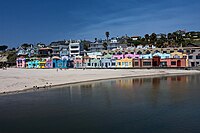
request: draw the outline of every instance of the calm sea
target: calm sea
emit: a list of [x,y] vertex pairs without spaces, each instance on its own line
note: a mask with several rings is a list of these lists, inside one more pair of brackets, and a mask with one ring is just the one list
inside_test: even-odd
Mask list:
[[126,78],[113,80],[109,80],[65,86],[55,89],[39,91],[10,95],[6,95],[0,96],[0,133],[64,133],[200,133],[200,75],[191,75],[189,76],[157,77],[155,78],[139,78],[141,79]]

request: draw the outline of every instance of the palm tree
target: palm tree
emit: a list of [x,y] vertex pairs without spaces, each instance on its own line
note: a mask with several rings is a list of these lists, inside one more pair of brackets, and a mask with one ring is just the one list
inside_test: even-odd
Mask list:
[[99,39],[95,38],[95,42],[99,41],[97,40]]
[[107,40],[108,43],[108,37],[109,39],[110,33],[108,32],[105,33]]
[[105,42],[104,41],[103,46],[105,49],[106,51],[107,49],[108,44]]
[[148,45],[149,39],[149,34],[145,34],[145,40],[147,43]]

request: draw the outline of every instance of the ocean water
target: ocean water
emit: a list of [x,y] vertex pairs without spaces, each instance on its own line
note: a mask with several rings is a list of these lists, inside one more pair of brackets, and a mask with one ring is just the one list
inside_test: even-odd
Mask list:
[[149,78],[140,78],[136,79],[130,78],[126,78],[85,83],[67,86],[63,86],[55,89],[42,90],[33,92],[27,92],[18,94],[6,95],[0,95],[0,133],[200,133],[200,75],[191,75],[189,76],[155,77]]

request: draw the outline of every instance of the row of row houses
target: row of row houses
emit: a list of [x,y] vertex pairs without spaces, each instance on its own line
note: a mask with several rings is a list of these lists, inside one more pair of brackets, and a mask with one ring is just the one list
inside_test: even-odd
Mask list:
[[96,52],[88,53],[83,56],[78,55],[78,56],[71,57],[67,56],[63,56],[59,57],[59,56],[48,57],[44,55],[48,55],[48,51],[46,48],[46,53],[44,49],[43,51],[40,55],[40,57],[36,57],[28,58],[21,56],[17,59],[16,63],[18,68],[140,68],[161,67],[189,67],[198,66],[200,62],[200,49],[195,49],[192,54],[188,54],[181,52],[174,52],[169,54],[167,53],[161,53],[157,52],[153,54],[135,54],[137,53],[130,54],[132,53],[124,54],[112,54],[100,52]]

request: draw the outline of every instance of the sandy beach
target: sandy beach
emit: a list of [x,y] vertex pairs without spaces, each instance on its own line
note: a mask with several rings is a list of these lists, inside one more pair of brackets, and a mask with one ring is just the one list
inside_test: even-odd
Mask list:
[[117,70],[111,69],[85,69],[87,70],[77,69],[62,70],[52,69],[22,69],[10,68],[6,70],[0,70],[0,93],[4,93],[11,92],[21,91],[33,88],[35,86],[39,87],[50,86],[62,85],[65,84],[82,82],[86,81],[90,81],[106,79],[118,78],[127,77],[151,76],[177,74],[191,74],[200,73],[200,71],[192,70],[186,70],[164,69],[115,69]]

